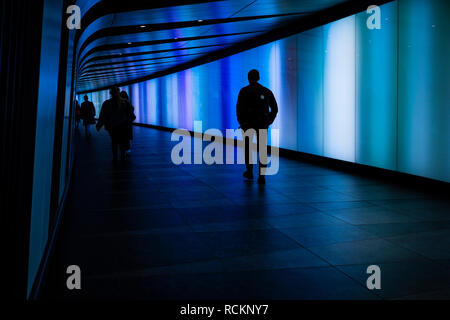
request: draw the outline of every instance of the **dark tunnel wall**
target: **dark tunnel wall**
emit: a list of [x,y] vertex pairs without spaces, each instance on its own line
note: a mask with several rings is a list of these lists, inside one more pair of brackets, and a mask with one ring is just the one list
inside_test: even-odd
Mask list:
[[8,250],[3,250],[9,273],[14,275],[13,285],[14,295],[21,298],[33,298],[41,280],[63,202],[67,191],[73,158],[72,101],[74,94],[72,61],[74,32],[66,27],[66,10],[70,0],[36,0],[31,2],[27,0],[8,0],[1,3],[1,66],[2,89],[1,100],[2,104],[1,115],[2,152],[1,157],[2,178],[1,207],[1,223],[3,230],[14,230],[13,240],[1,241],[10,251],[14,245],[14,252],[7,255]]
[[51,1],[47,0],[44,4],[43,33],[42,37],[39,85],[39,92],[37,106],[37,114],[35,148],[31,223],[29,273],[29,290],[30,290],[37,272],[48,241],[50,227],[49,223],[50,219],[50,205],[52,178],[54,137],[55,131],[55,120],[57,100],[57,91],[53,89],[58,87],[58,83],[59,59],[61,36],[59,32],[54,32],[61,29],[62,17],[59,13],[62,11],[62,2],[55,0]]

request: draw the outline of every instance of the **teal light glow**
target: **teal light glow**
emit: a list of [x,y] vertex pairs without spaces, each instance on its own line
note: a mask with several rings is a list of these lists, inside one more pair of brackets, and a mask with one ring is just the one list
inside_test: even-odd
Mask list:
[[279,53],[280,67],[279,69],[281,86],[279,92],[274,91],[278,104],[284,107],[279,109],[279,120],[276,124],[278,128],[282,126],[283,130],[280,131],[281,135],[280,141],[282,142],[281,146],[288,149],[297,150],[298,148],[298,136],[297,132],[298,124],[298,119],[297,115],[298,111],[298,74],[297,70],[298,66],[297,55],[297,36],[291,36],[282,41],[278,41],[279,45]]
[[388,169],[395,170],[396,166],[397,126],[397,2],[392,2],[381,7],[381,29],[369,29],[366,25],[368,14],[363,12],[356,15],[356,143],[356,162]]
[[318,155],[323,155],[323,103],[324,91],[323,93],[324,54],[323,27],[319,27],[302,33],[297,36],[297,68],[298,72],[297,79],[297,117],[298,125],[297,129],[298,137],[298,150]]
[[450,79],[450,47],[449,43],[450,23],[450,2],[446,0],[411,0],[398,2],[399,10],[399,45],[398,52],[399,62],[398,69],[399,73],[398,104],[398,170],[409,173],[444,180],[450,182],[450,91],[448,87]]

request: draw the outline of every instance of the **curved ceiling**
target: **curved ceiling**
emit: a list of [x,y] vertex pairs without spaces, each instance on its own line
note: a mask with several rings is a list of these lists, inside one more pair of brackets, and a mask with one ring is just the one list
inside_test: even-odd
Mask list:
[[[324,12],[332,20],[346,14],[346,9],[359,10],[368,6],[359,0],[355,9],[355,1],[335,0],[240,0],[218,1],[184,0],[151,1],[133,0],[80,0],[75,3],[80,7],[82,14],[81,27],[75,36],[77,52],[77,89],[78,93],[101,90],[114,85],[123,85],[145,80],[198,65],[248,48],[281,38],[290,32],[298,32],[299,28],[325,23]],[[369,1],[373,2],[388,2],[386,1]]]

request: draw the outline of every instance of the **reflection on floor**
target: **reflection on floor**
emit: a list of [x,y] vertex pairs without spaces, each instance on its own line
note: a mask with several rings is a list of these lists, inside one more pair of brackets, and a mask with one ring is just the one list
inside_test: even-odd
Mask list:
[[[77,156],[72,187],[56,250],[55,258],[50,267],[44,297],[75,299],[93,298],[188,299],[352,299],[450,298],[450,202],[427,193],[291,160],[281,159],[279,175],[268,177],[268,184],[262,187],[242,180],[243,165],[173,165],[170,159],[171,148],[175,143],[170,141],[170,133],[136,127],[131,158],[126,166],[114,170],[111,159],[109,137],[104,133],[96,133],[88,140],[77,134]],[[82,273],[82,290],[66,290],[66,267],[73,264],[79,265]],[[381,267],[381,290],[368,290],[366,269],[371,263]]]

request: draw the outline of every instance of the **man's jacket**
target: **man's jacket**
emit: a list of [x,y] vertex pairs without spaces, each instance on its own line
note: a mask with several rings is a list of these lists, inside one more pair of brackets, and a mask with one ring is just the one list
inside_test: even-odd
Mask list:
[[250,128],[257,129],[264,129],[273,123],[278,112],[278,108],[277,103],[273,94],[269,89],[255,82],[248,85],[240,90],[236,108],[237,119],[242,129],[246,130]]

